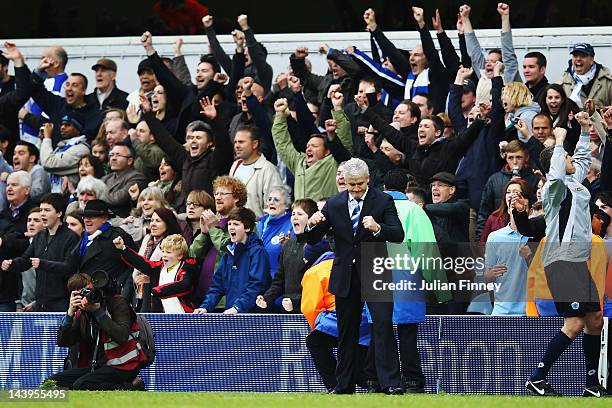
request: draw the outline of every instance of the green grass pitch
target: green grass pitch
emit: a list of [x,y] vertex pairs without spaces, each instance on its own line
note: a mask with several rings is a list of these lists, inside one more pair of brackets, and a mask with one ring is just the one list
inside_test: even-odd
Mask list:
[[[498,408],[524,406],[531,408],[558,408],[585,407],[587,403],[589,408],[610,407],[611,399],[595,399],[571,398],[475,395],[453,395],[449,394],[388,396],[379,394],[373,395],[330,395],[306,393],[213,393],[193,392],[189,393],[149,392],[71,392],[66,402],[48,403],[42,405],[51,408],[69,407],[98,408],[108,407],[117,408],[130,408],[195,407],[199,408],[208,407],[218,408],[222,407],[275,408],[308,407],[347,407],[352,408],[369,407],[407,407],[411,406],[433,408],[439,407],[450,408]],[[42,407],[40,402],[20,402],[18,403],[1,403],[2,407]]]

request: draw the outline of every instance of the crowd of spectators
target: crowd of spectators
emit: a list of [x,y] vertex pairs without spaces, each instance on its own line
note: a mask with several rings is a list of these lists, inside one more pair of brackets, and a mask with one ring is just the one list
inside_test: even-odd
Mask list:
[[[483,50],[470,21],[470,7],[464,4],[458,11],[459,44],[453,44],[445,32],[436,9],[428,26],[425,9],[411,8],[421,42],[410,50],[400,49],[385,36],[372,9],[364,11],[364,25],[371,37],[371,53],[348,44],[345,49],[334,49],[323,43],[318,51],[327,55],[328,72],[313,72],[307,47],[297,47],[285,72],[274,72],[247,16],[240,15],[232,35],[236,49],[229,56],[217,40],[212,14],[201,18],[210,49],[193,68],[186,65],[178,40],[175,58],[165,58],[156,51],[153,34],[145,31],[140,40],[147,56],[138,66],[139,89],[120,90],[116,85],[117,75],[131,75],[113,60],[101,57],[93,67],[96,82],[90,85],[83,73],[69,71],[69,56],[60,45],[46,48],[36,66],[28,67],[17,45],[6,42],[0,63],[0,311],[65,311],[70,297],[66,284],[72,274],[106,270],[139,312],[206,313],[216,309],[228,314],[261,311],[300,313],[302,275],[335,241],[328,235],[323,249],[296,240],[310,218],[330,197],[347,189],[343,164],[352,158],[361,158],[370,170],[369,188],[385,190],[386,175],[404,174],[407,180],[399,192],[425,211],[418,222],[431,224],[440,254],[457,258],[466,247],[486,257],[484,271],[445,271],[449,283],[464,279],[505,283],[516,299],[524,299],[531,252],[524,245],[536,239],[515,223],[513,212],[525,212],[529,218],[542,217],[541,189],[547,176],[540,152],[561,142],[571,157],[582,133],[590,135],[590,166],[583,185],[591,193],[596,235],[612,246],[612,153],[607,152],[612,132],[612,74],[590,44],[580,43],[570,48],[568,70],[548,74],[560,83],[548,83],[546,54],[531,50],[520,62],[513,47],[509,5],[498,3],[497,10],[501,19],[500,48]],[[526,314],[523,304],[470,309],[470,302],[481,293],[457,290],[442,304],[433,299],[428,310],[433,313],[463,313]],[[495,242],[514,243],[516,254],[496,252]],[[436,30],[438,49],[429,30]]]

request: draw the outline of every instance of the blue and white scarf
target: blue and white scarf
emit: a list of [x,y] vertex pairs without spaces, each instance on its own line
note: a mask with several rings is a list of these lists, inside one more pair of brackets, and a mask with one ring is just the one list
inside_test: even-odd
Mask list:
[[[64,96],[63,84],[67,80],[68,76],[66,73],[61,73],[51,78],[47,78],[44,82],[44,85],[47,90],[56,95]],[[39,130],[31,128],[21,121],[20,120],[21,128],[21,139],[32,143],[39,147],[40,143]],[[31,99],[24,105],[28,110],[28,111],[36,115],[48,118],[48,115],[45,114],[40,106]]]
[[92,244],[93,240],[106,231],[111,228],[111,224],[109,222],[105,222],[97,231],[90,235],[85,231],[83,235],[83,238],[80,244],[79,249],[79,253],[82,258],[85,255],[87,248]]
[[408,72],[408,76],[406,81],[404,97],[410,100],[418,93],[429,94],[429,86],[430,82],[429,77],[429,67],[423,71],[416,77],[411,71]]
[[580,108],[584,107],[582,100],[580,96],[583,86],[588,85],[595,77],[597,69],[597,64],[594,63],[588,72],[584,74],[577,74],[572,66],[570,69],[570,73],[575,81],[575,85],[569,98],[575,102]]

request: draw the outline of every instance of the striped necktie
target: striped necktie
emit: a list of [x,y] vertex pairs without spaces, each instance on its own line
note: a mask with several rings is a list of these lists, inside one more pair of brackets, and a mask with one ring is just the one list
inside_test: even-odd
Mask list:
[[353,232],[354,237],[355,236],[358,228],[361,209],[361,204],[362,200],[360,199],[353,199],[356,204],[356,205],[353,210],[351,216],[351,220]]

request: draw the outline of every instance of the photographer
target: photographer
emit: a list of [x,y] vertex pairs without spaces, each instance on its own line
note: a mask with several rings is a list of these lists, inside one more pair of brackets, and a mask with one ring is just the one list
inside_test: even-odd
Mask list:
[[138,345],[139,327],[136,316],[126,300],[122,297],[113,293],[112,284],[99,283],[109,278],[104,271],[97,271],[93,274],[96,290],[89,275],[81,273],[74,274],[68,281],[68,288],[71,293],[69,308],[58,331],[57,345],[61,347],[77,346],[78,354],[73,356],[76,362],[71,369],[51,375],[45,382],[53,381],[57,387],[79,390],[127,390],[144,389],[133,384],[139,372],[141,364],[147,360],[146,355]]

